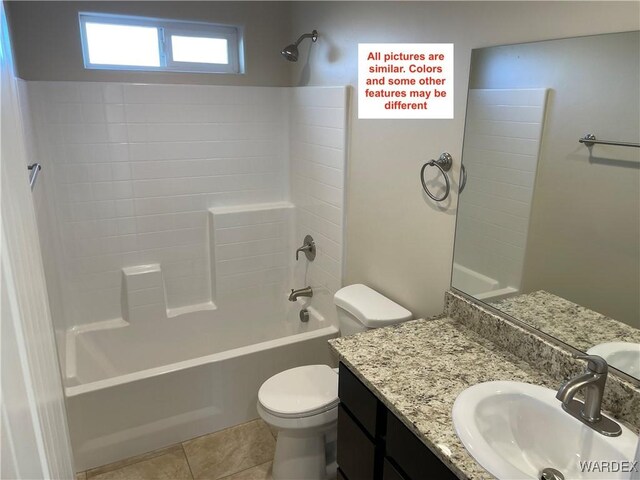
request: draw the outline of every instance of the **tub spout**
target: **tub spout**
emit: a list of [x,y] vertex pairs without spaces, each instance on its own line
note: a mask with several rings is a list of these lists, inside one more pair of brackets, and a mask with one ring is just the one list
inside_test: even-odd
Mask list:
[[290,294],[288,298],[289,301],[293,302],[297,300],[297,298],[302,297],[309,297],[309,298],[313,297],[313,293],[312,288],[310,286],[296,290],[292,289]]

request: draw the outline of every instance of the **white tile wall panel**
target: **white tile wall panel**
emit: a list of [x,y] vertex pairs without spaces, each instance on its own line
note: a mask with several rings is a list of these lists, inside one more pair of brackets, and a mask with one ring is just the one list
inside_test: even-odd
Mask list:
[[[37,155],[47,159],[48,198],[41,216],[52,219],[51,235],[60,239],[54,255],[65,317],[55,322],[65,328],[121,317],[122,269],[156,263],[161,270],[166,305],[160,305],[158,287],[141,290],[128,302],[129,314],[142,319],[165,315],[191,305],[208,305],[217,296],[238,294],[248,289],[283,293],[289,288],[312,284],[329,317],[334,310],[329,298],[342,284],[347,89],[343,88],[265,88],[58,82],[28,82],[27,88],[38,142]],[[317,238],[318,258],[311,266],[300,261],[292,272],[293,251],[307,232]],[[208,209],[219,209],[214,230],[210,230]]]
[[[482,107],[482,115],[477,115],[473,111],[469,116],[470,120],[491,121],[526,122],[536,123],[542,115],[544,109],[538,107],[522,106],[482,104],[478,103],[477,106]],[[469,106],[475,109],[476,103],[470,101]]]
[[317,255],[314,261],[309,263],[304,257],[296,264],[294,272],[295,288],[310,285],[314,290],[314,296],[326,305],[328,310],[333,311],[333,294],[342,286],[344,239],[344,198],[346,151],[347,88],[292,88],[290,103],[290,130],[291,198],[296,207],[295,238],[296,245],[301,245],[305,235],[311,234],[316,242]]
[[117,277],[122,268],[151,263],[159,264],[164,272],[168,309],[211,301],[209,270],[202,267],[209,262],[207,210],[211,206],[286,201],[288,196],[287,93],[285,89],[273,88],[145,85],[62,82],[28,82],[27,88],[39,144],[38,154],[49,159],[48,177],[54,181],[48,207],[57,213],[62,246],[56,256],[66,309],[63,323],[68,327],[121,317],[120,286]]
[[476,149],[483,150],[487,150],[491,152],[498,152],[511,154],[532,155],[536,153],[538,148],[538,144],[535,140],[524,138],[512,138],[504,136],[506,132],[501,132],[501,136],[483,133],[484,134],[468,132],[469,141]]
[[313,162],[320,165],[324,165],[339,169],[344,167],[344,150],[315,144],[305,143],[294,141],[297,139],[292,139],[290,152],[291,156]]
[[[340,109],[344,112],[346,107],[347,87],[302,87],[291,89],[291,101],[294,108],[294,115],[300,108],[319,107],[326,109],[336,108]],[[339,126],[344,128],[346,117],[343,117],[342,122]],[[329,125],[334,127],[337,125]]]
[[497,135],[503,136],[506,134],[513,138],[523,138],[528,139],[535,138],[537,133],[538,123],[520,122],[496,121],[486,120],[482,122],[476,122],[470,126],[473,130],[469,131],[474,134]]
[[305,124],[310,126],[334,128],[338,128],[345,129],[344,106],[340,106],[331,108],[324,106],[317,107],[305,105],[299,105],[296,109],[292,111],[291,122],[298,124]]
[[294,248],[291,240],[294,205],[288,202],[270,203],[229,207],[211,208],[209,213],[212,242],[212,270],[215,277],[215,299],[221,303],[226,296],[247,294],[248,290],[255,291],[256,286],[264,287],[269,285],[278,288],[283,296],[291,280],[291,261]]
[[542,135],[547,94],[547,89],[528,89],[524,90],[470,90],[463,159],[469,177],[458,209],[458,227],[461,233],[456,238],[463,244],[456,251],[462,254],[456,257],[456,263],[490,277],[499,282],[500,287],[520,287],[533,190]]

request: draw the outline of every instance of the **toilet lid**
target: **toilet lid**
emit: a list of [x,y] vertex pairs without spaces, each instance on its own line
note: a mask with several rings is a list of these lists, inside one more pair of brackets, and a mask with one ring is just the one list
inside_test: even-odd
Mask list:
[[290,369],[277,374],[265,381],[258,392],[258,398],[262,407],[276,415],[287,416],[297,416],[310,415],[327,410],[338,404],[338,374],[327,365],[309,365]]

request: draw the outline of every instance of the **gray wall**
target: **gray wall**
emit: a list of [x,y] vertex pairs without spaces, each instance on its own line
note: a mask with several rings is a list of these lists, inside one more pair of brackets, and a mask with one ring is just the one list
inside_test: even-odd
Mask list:
[[523,293],[543,289],[640,329],[640,305],[637,298],[640,287],[640,153],[637,149],[594,145],[590,156],[587,148],[577,143],[577,139],[590,131],[599,138],[640,142],[640,59],[638,55],[640,35],[637,31],[614,35],[601,35],[554,42],[547,42],[479,50],[474,58],[473,88],[522,88],[551,87],[534,193],[523,277]]
[[442,210],[422,194],[418,174],[421,163],[447,150],[454,156],[453,178],[457,180],[460,162],[471,49],[486,46],[599,33],[639,29],[640,4],[635,2],[297,2],[293,6],[293,33],[317,28],[321,37],[311,50],[308,65],[302,57],[295,73],[295,84],[329,85],[357,83],[357,44],[367,42],[455,42],[455,120],[357,120],[357,95],[352,96],[350,151],[347,196],[347,245],[346,282],[366,282],[401,303],[421,317],[442,312],[443,293],[449,286],[455,223],[456,194]]
[[[290,31],[290,7],[288,2],[276,2],[156,1],[142,2],[118,1],[113,2],[87,1],[49,2],[9,1],[7,7],[16,59],[18,77],[28,80],[116,81],[129,82],[238,85],[287,86],[290,80],[291,64],[283,59],[279,53],[282,47],[292,42]],[[101,12],[164,18],[191,20],[244,26],[246,74],[234,75],[90,70],[84,69],[80,39],[78,17],[78,11]]]

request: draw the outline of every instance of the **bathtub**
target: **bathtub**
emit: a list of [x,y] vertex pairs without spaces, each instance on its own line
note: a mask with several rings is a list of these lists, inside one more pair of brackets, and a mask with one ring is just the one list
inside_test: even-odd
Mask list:
[[502,285],[499,281],[457,263],[453,263],[453,271],[452,286],[470,295],[479,300],[488,302],[506,298],[518,293],[518,289],[512,286]]
[[333,363],[326,340],[338,336],[338,328],[310,307],[310,322],[299,321],[300,305],[288,302],[279,295],[242,297],[219,305],[217,309],[193,312],[173,318],[135,324],[117,321],[70,332],[67,338],[65,389],[70,430],[77,471],[88,469],[242,423],[258,417],[256,409],[257,392],[263,381],[281,370],[307,364]]

